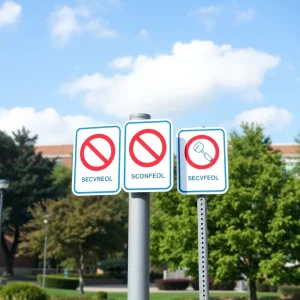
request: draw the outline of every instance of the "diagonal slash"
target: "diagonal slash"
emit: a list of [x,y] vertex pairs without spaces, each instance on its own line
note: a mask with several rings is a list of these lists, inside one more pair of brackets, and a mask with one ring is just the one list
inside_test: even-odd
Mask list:
[[136,140],[151,154],[157,161],[160,158],[154,150],[150,148],[148,144],[147,144],[139,137],[138,136]]
[[107,164],[108,160],[90,143],[92,142],[88,142],[87,145],[105,164]]

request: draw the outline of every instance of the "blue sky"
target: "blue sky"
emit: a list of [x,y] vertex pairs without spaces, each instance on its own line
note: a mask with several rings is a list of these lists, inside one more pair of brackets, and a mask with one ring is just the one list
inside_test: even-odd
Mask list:
[[167,118],[173,121],[175,130],[185,127],[212,126],[224,126],[229,132],[242,121],[251,121],[263,124],[274,143],[292,143],[300,128],[299,114],[300,110],[300,31],[299,16],[300,2],[296,0],[282,1],[277,0],[269,1],[148,1],[126,0],[0,1],[0,128],[8,132],[25,126],[39,135],[39,144],[59,144],[72,142],[74,129],[81,126],[101,124],[123,124],[131,112],[150,112],[153,118]]

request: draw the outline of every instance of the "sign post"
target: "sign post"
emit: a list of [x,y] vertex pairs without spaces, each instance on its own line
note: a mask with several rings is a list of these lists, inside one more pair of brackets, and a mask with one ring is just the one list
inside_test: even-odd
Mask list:
[[[128,300],[134,299],[149,300],[149,267],[150,245],[150,192],[146,192],[142,193],[129,193],[129,213],[128,246]],[[140,120],[151,119],[150,114],[133,114],[128,118],[131,120]]]
[[197,204],[198,226],[198,251],[199,273],[199,292],[200,300],[209,300],[209,283],[208,264],[207,207],[206,194],[224,194],[228,189],[228,176],[227,153],[227,144],[226,133],[223,128],[202,128],[180,129],[177,133],[178,157],[177,161],[178,165],[177,171],[178,175],[177,187],[179,192],[183,194],[198,194]]
[[161,191],[167,191],[171,189],[173,185],[173,161],[172,138],[172,123],[167,120],[150,120],[151,116],[147,114],[132,114],[129,121],[124,124],[124,166],[123,189],[130,193],[129,200],[129,225],[128,248],[128,300],[138,299],[139,300],[149,300],[149,282],[150,226],[150,192]]
[[197,202],[198,227],[198,256],[199,288],[200,300],[209,300],[209,286],[208,265],[208,247],[207,238],[208,240],[207,233],[207,214],[206,195],[199,195]]

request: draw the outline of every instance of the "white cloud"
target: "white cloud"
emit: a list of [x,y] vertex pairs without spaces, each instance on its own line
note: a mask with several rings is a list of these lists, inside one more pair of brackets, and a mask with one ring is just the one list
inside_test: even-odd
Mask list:
[[239,23],[244,23],[249,22],[254,19],[256,13],[255,9],[251,8],[248,8],[248,9],[237,13],[236,16],[236,22]]
[[94,18],[91,13],[89,9],[82,7],[76,8],[72,8],[66,5],[65,5],[54,11],[50,16],[50,20],[52,35],[60,44],[64,44],[69,40],[72,35],[76,34],[80,34],[86,32],[95,32],[99,37],[104,38],[109,38],[118,36],[117,32],[113,29],[109,28],[107,23],[102,20],[98,18]]
[[22,6],[12,1],[5,1],[0,7],[0,27],[5,25],[9,25],[17,22],[21,14],[22,8]]
[[125,117],[134,112],[145,112],[150,113],[154,116],[170,115],[184,112],[186,110],[198,108],[211,101],[217,94],[234,94],[252,100],[261,97],[259,89],[263,82],[266,72],[278,65],[279,61],[278,57],[251,48],[235,49],[229,45],[218,46],[212,42],[195,40],[187,44],[178,42],[173,45],[172,53],[159,55],[154,57],[140,56],[133,58],[131,70],[126,74],[117,73],[111,77],[107,77],[99,73],[84,76],[62,86],[62,92],[71,96],[82,95],[85,103],[89,108],[120,117]]
[[221,5],[217,5],[219,6],[213,6],[201,7],[190,12],[192,13],[190,14],[202,16],[205,15],[217,15],[221,13],[223,11],[224,7]]
[[68,115],[62,116],[54,109],[50,107],[42,111],[37,111],[33,108],[29,107],[15,107],[17,108],[10,109],[0,108],[0,129],[11,135],[11,131],[16,131],[24,126],[25,128],[30,130],[32,134],[38,134],[38,144],[43,145],[60,144],[73,143],[74,133],[77,128],[82,126],[99,125],[103,124],[102,122],[98,122],[90,117],[83,115]]
[[287,110],[283,108],[278,108],[274,106],[267,107],[261,107],[243,112],[237,115],[234,120],[234,124],[238,126],[243,122],[254,123],[261,125],[269,130],[274,131],[280,131],[287,127],[293,119],[292,114]]
[[133,58],[132,56],[129,56],[125,57],[121,57],[116,59],[109,63],[112,68],[119,69],[129,69],[133,67]]
[[204,26],[207,30],[211,30],[215,27],[216,23],[216,22],[215,18],[223,12],[224,8],[224,6],[222,5],[215,5],[217,6],[213,6],[201,7],[197,9],[193,10],[189,13],[189,15],[196,16],[200,18],[200,20]]
[[149,38],[149,34],[147,30],[145,29],[141,29],[138,35],[138,38],[142,40],[148,40]]

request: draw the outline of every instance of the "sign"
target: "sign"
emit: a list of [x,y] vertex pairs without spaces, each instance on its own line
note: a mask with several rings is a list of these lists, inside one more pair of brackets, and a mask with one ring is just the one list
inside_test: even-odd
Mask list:
[[177,168],[178,178],[177,187],[179,192],[183,194],[224,194],[228,189],[228,177],[227,154],[227,138],[225,130],[222,128],[218,127],[216,128],[202,128],[180,129],[177,133],[178,159],[177,162],[178,166]]
[[121,128],[117,125],[112,125],[108,126],[91,127],[79,128],[76,132],[75,137],[73,163],[73,175],[72,190],[75,195],[111,195],[119,193],[121,186],[120,174],[121,172],[120,166],[121,146]]
[[124,166],[123,189],[128,192],[143,192],[168,191],[173,187],[173,157],[172,142],[173,124],[168,120],[144,120],[142,121],[130,121],[125,123],[124,128]]

